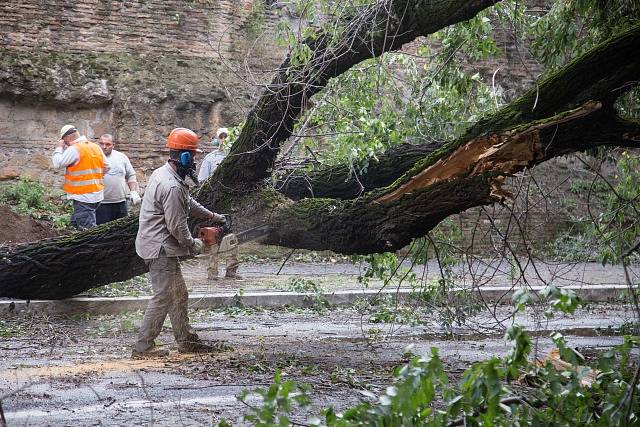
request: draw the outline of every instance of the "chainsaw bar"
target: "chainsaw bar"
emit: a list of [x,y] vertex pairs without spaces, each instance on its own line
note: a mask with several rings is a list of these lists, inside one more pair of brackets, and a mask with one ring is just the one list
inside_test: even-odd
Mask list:
[[257,226],[238,233],[234,233],[238,240],[238,244],[241,244],[245,242],[256,240],[269,234],[272,228],[267,224],[262,224],[264,225]]

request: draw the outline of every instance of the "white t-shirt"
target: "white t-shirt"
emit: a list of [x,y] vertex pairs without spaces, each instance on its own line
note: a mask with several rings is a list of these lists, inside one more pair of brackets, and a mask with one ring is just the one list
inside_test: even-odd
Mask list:
[[108,159],[110,168],[107,174],[104,175],[104,198],[103,203],[119,203],[126,200],[126,197],[129,192],[128,182],[137,182],[135,171],[126,155],[116,150],[113,150],[106,158]]

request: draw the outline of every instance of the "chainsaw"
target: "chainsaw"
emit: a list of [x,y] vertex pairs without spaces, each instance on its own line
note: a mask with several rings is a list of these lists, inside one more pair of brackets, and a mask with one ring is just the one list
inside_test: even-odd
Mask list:
[[226,220],[224,224],[220,226],[204,227],[199,230],[199,237],[207,248],[206,252],[209,252],[213,246],[218,246],[218,253],[231,251],[241,244],[259,239],[265,236],[271,231],[271,227],[267,224],[263,224],[246,230],[239,233],[232,233],[232,220],[231,216],[227,214],[223,214]]

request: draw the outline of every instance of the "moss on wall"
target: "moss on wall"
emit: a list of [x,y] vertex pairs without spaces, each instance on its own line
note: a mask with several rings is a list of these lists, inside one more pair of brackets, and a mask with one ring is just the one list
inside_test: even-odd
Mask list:
[[225,98],[224,92],[214,86],[215,77],[220,74],[222,66],[208,58],[187,58],[169,55],[136,55],[128,53],[89,53],[82,55],[46,51],[36,52],[22,52],[4,49],[0,53],[0,96],[27,102],[34,101],[55,105],[60,104],[79,103],[85,106],[97,106],[122,101],[122,92],[127,92],[127,99],[142,102],[160,102],[170,97],[177,103],[184,103],[208,100],[214,102]]

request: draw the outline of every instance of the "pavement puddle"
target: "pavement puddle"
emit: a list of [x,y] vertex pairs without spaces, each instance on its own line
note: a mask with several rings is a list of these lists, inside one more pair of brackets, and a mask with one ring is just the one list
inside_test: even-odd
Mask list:
[[[403,342],[408,339],[419,340],[422,342],[443,341],[441,342],[458,341],[478,341],[494,339],[503,339],[505,334],[503,331],[494,331],[483,333],[479,333],[470,329],[460,328],[456,328],[452,333],[447,333],[443,331],[435,332],[430,332],[410,331],[401,335],[397,333],[391,334],[385,338],[384,342]],[[569,327],[565,328],[548,329],[550,328],[534,329],[527,328],[527,332],[533,337],[547,337],[555,332],[559,332],[567,336],[591,338],[604,337],[619,337],[625,335],[625,331],[614,327],[595,328],[591,327]],[[337,333],[319,333],[326,336],[320,336],[319,341],[328,342],[344,342],[354,344],[369,343],[372,338],[365,336],[356,336],[344,335]]]

